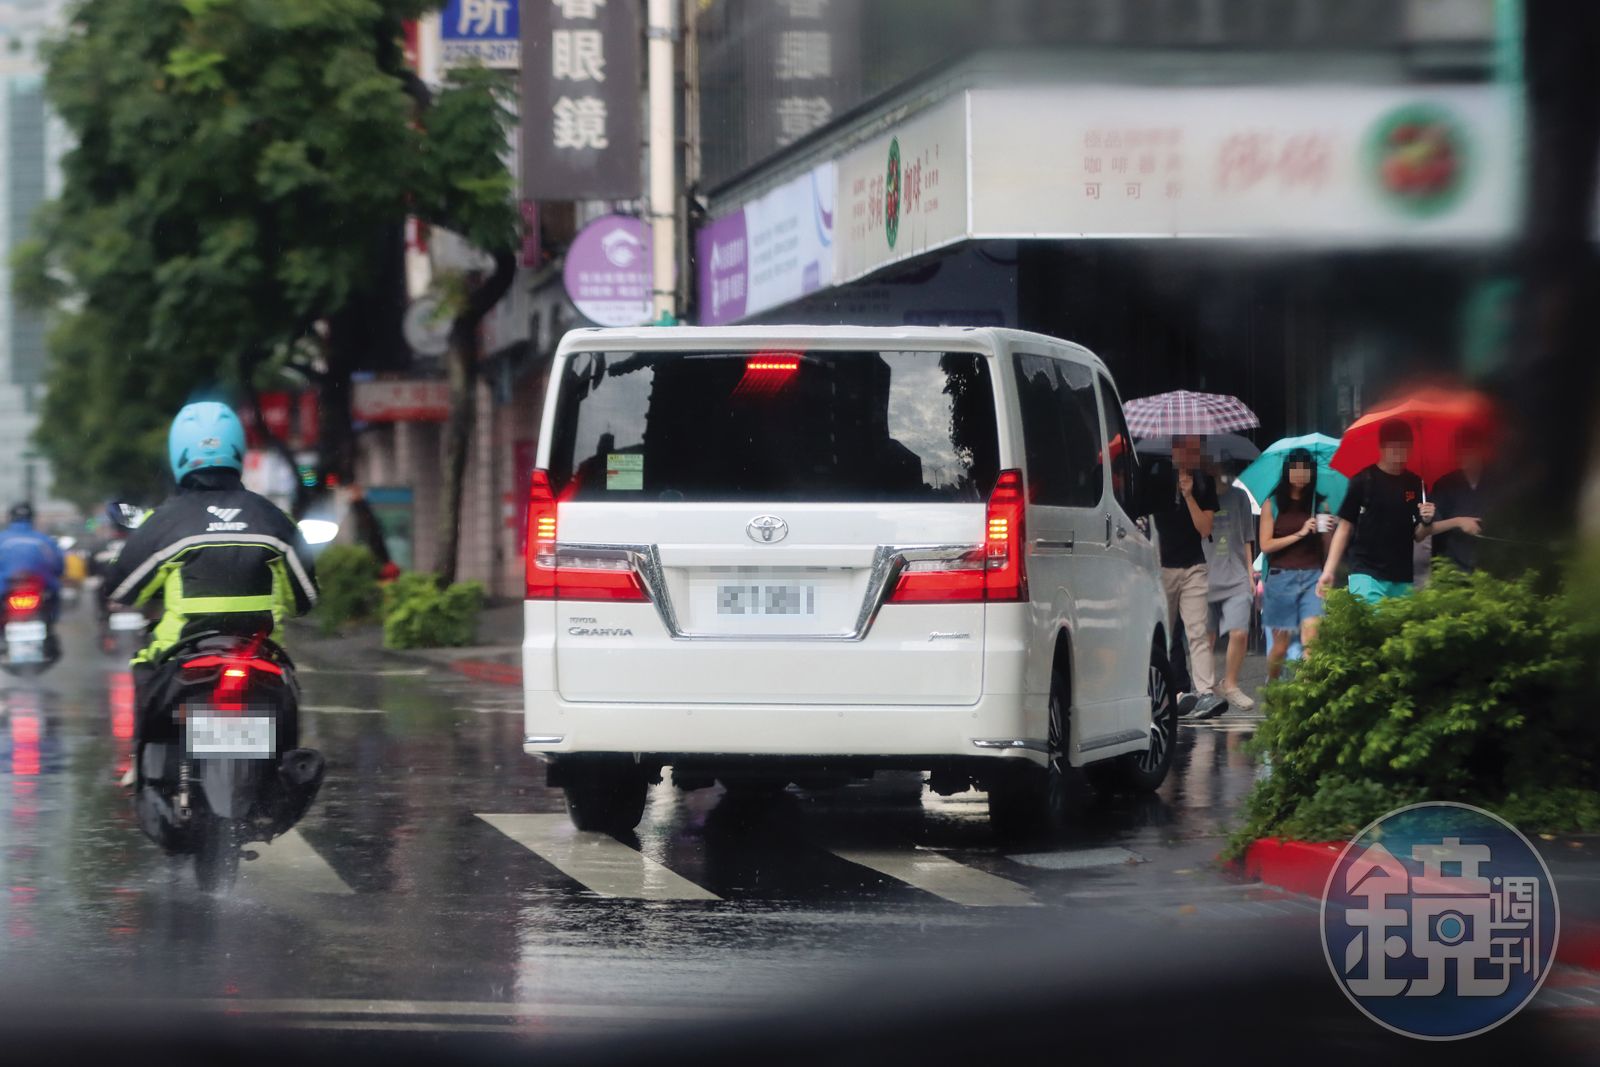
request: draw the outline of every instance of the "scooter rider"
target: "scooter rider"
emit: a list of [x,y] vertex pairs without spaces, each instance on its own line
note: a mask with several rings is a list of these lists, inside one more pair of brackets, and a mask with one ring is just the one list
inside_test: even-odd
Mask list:
[[64,571],[64,559],[56,541],[35,529],[33,507],[27,503],[19,503],[10,509],[9,524],[0,534],[0,592],[19,579],[30,578],[43,583],[47,605],[47,617],[53,621],[58,613],[60,589]]
[[169,460],[178,491],[134,530],[104,578],[110,601],[137,606],[160,594],[164,609],[149,645],[132,661],[136,692],[135,752],[152,688],[168,661],[163,658],[177,643],[199,633],[226,633],[248,637],[269,635],[283,618],[303,614],[316,604],[317,589],[311,555],[292,520],[269,500],[244,488],[240,479],[246,445],[244,429],[234,412],[222,403],[205,402],[186,405],[177,415],[169,433]]

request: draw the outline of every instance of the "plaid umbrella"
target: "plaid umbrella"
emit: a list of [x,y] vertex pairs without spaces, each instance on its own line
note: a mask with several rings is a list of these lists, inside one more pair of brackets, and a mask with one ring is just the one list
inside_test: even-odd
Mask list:
[[1242,402],[1233,396],[1180,390],[1131,400],[1124,405],[1130,433],[1139,438],[1181,435],[1209,436],[1259,427],[1259,418]]

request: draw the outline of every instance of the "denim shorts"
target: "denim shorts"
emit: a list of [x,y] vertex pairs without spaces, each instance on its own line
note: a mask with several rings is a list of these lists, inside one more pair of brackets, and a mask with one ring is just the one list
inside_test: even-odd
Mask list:
[[1321,617],[1324,613],[1323,599],[1316,594],[1316,587],[1321,571],[1314,569],[1270,569],[1265,582],[1262,615],[1263,627],[1268,630],[1297,632],[1305,619]]

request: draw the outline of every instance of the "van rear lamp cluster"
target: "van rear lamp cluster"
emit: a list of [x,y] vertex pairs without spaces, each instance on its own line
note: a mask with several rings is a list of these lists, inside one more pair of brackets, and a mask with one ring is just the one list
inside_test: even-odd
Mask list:
[[1023,551],[1025,503],[1021,471],[1010,469],[1001,472],[987,505],[984,543],[956,558],[907,562],[888,602],[892,603],[1014,602],[1028,599]]
[[588,552],[558,546],[558,505],[545,470],[536,470],[531,478],[527,531],[525,596],[530,600],[645,602],[649,599],[631,556],[619,551],[596,550]]

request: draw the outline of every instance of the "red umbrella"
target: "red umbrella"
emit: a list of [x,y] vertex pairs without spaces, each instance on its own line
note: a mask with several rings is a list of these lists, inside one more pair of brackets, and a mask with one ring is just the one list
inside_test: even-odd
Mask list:
[[1380,459],[1379,438],[1381,424],[1393,419],[1401,420],[1411,427],[1415,437],[1407,467],[1420,476],[1425,486],[1430,488],[1442,476],[1457,467],[1456,435],[1464,428],[1471,428],[1487,439],[1492,439],[1498,424],[1493,403],[1484,394],[1470,390],[1433,389],[1423,390],[1364,415],[1346,430],[1329,465],[1350,477]]

